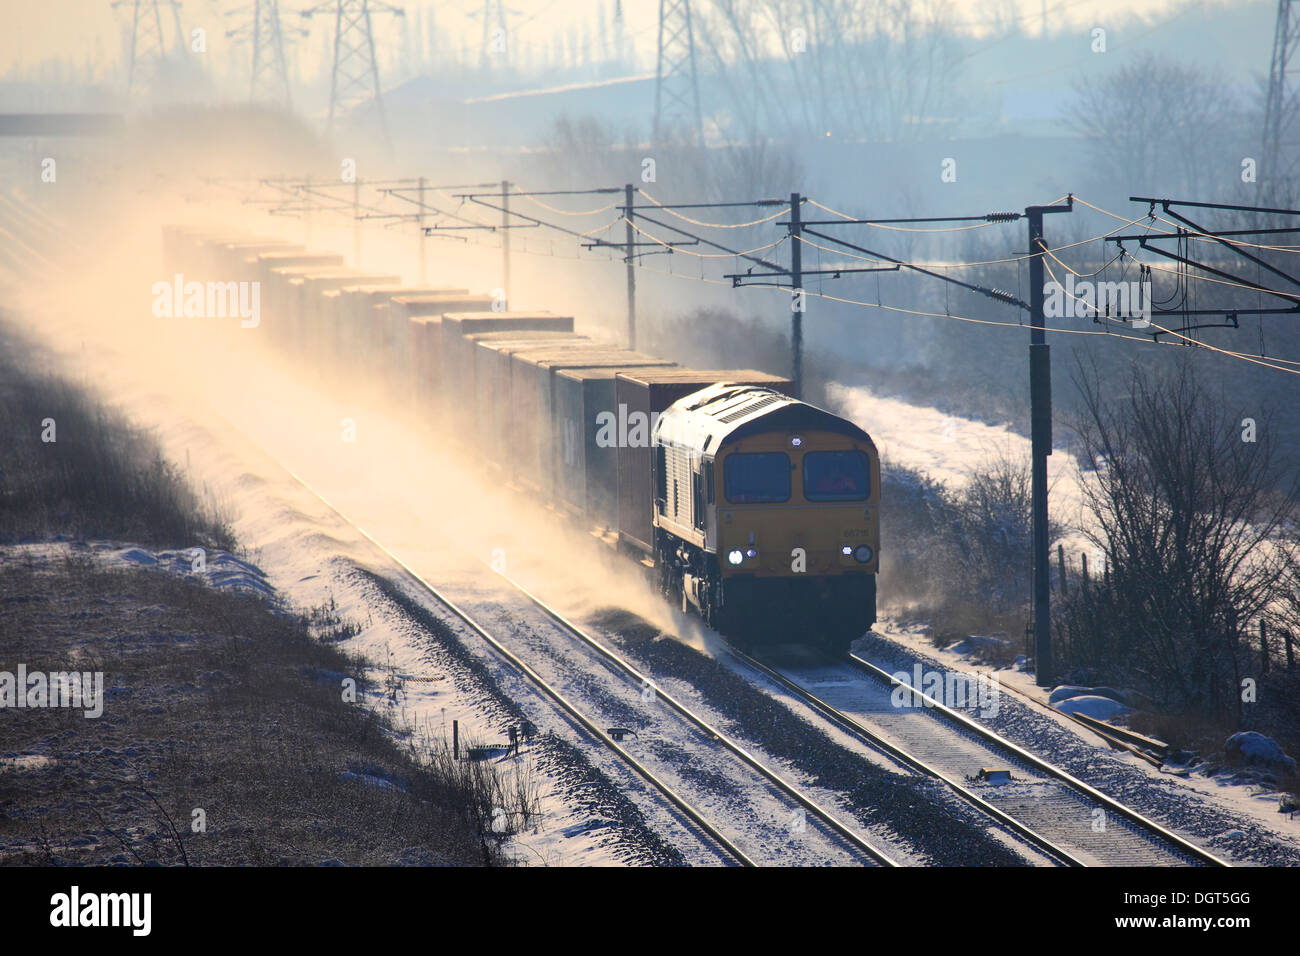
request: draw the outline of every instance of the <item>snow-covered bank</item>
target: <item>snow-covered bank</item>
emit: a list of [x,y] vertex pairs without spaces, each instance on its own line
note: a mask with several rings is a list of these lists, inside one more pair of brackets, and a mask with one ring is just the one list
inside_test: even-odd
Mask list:
[[[1029,465],[1030,441],[1005,424],[993,425],[947,414],[939,409],[876,395],[867,387],[832,383],[828,387],[832,410],[854,421],[871,434],[886,465],[891,462],[927,474],[954,489],[960,489],[975,470],[997,457]],[[1068,530],[1062,541],[1069,550],[1092,550],[1078,530],[1085,526],[1080,470],[1067,450],[1058,446],[1048,460],[1049,506],[1052,520]]]

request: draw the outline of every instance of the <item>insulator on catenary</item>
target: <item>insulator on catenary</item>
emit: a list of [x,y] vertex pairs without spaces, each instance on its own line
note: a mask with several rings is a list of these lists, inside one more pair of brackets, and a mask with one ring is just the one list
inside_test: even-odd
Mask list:
[[987,222],[1003,222],[1012,221],[1019,218],[1021,214],[1017,212],[995,212],[987,214],[984,218]]

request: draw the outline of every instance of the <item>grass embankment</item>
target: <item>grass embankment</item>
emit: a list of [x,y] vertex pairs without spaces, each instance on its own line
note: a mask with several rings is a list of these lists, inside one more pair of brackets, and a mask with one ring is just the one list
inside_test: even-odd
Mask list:
[[[382,719],[364,705],[364,664],[313,638],[307,623],[258,597],[214,589],[197,578],[150,569],[111,569],[92,559],[79,542],[102,539],[161,547],[227,549],[235,545],[230,527],[162,455],[156,441],[73,383],[31,365],[32,348],[0,324],[0,610],[0,672],[103,672],[103,713],[92,719],[78,708],[0,708],[0,862],[12,864],[284,864],[501,863],[507,830],[493,824],[493,810],[514,805],[491,769],[399,744]],[[356,703],[344,701],[344,679],[357,680]],[[23,547],[53,541],[60,547]]]

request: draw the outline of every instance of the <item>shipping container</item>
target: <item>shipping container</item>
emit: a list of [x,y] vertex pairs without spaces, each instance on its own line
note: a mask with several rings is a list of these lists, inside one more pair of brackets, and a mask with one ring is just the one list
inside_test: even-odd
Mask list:
[[403,368],[406,378],[406,389],[411,402],[426,413],[432,413],[437,406],[443,372],[440,363],[441,329],[441,314],[425,314],[409,318],[406,325],[407,348],[404,353],[409,357]]
[[591,347],[591,340],[586,336],[568,332],[538,331],[505,331],[467,335],[472,359],[473,414],[475,434],[480,438],[485,455],[493,462],[505,462],[508,454],[510,421],[514,411],[510,406],[510,358],[517,351],[534,348],[565,348],[575,345]]
[[[412,320],[418,317],[433,315],[440,316],[447,312],[476,312],[489,311],[494,300],[491,295],[483,294],[457,295],[402,295],[393,296],[392,309],[395,319],[400,317]],[[453,307],[462,302],[466,304],[457,307]]]
[[448,312],[443,315],[441,325],[442,336],[440,362],[445,374],[443,382],[443,395],[446,401],[457,403],[461,396],[467,399],[473,396],[470,380],[472,361],[463,336],[496,331],[550,331],[573,332],[573,318],[543,311],[536,312],[508,311],[498,312],[484,311],[480,312]]
[[543,435],[549,431],[542,417],[544,407],[538,382],[543,376],[535,362],[562,359],[581,362],[578,356],[590,359],[584,364],[592,366],[608,364],[616,347],[605,343],[588,341],[557,346],[541,343],[511,350],[507,360],[507,380],[504,384],[508,416],[505,422],[505,437],[509,457],[503,463],[509,476],[523,485],[537,490],[541,489],[540,464]]
[[258,278],[265,283],[269,280],[272,270],[293,266],[312,267],[327,267],[344,268],[343,258],[340,254],[292,251],[276,251],[267,253],[260,253],[253,257],[257,261]]
[[290,346],[296,333],[296,324],[288,313],[281,310],[279,285],[282,281],[287,289],[288,277],[277,276],[274,270],[292,267],[343,267],[343,257],[337,254],[293,252],[258,253],[255,257],[257,278],[260,283],[263,301],[268,311],[266,322],[270,340],[280,346]]
[[475,312],[489,309],[493,300],[491,296],[482,294],[469,294],[461,296],[395,296],[390,303],[390,317],[393,327],[397,374],[402,381],[401,391],[419,408],[432,409],[439,396],[439,383],[443,374],[441,364],[441,315],[446,312]]
[[324,291],[357,282],[363,274],[357,270],[333,266],[308,266],[274,270],[284,274],[287,292],[285,297],[290,339],[287,347],[318,369],[333,360],[335,331],[329,323],[330,316],[325,312],[322,297]]
[[281,269],[273,270],[284,290],[281,296],[286,316],[286,334],[285,349],[303,363],[314,363],[321,349],[321,343],[307,333],[311,328],[306,315],[307,306],[304,293],[306,276],[335,270],[331,267],[288,267]]
[[666,370],[674,367],[653,366],[633,369],[623,367],[563,368],[555,376],[555,405],[554,432],[559,448],[556,482],[557,497],[569,508],[584,514],[594,524],[604,529],[616,531],[618,527],[618,417],[616,395],[616,380],[619,374],[635,375],[637,371]]
[[307,251],[303,247],[286,240],[264,239],[260,240],[244,239],[244,240],[220,243],[216,248],[213,259],[216,272],[234,281],[258,281],[259,277],[256,273],[256,269],[249,267],[248,260],[260,254],[276,252],[283,253]]
[[560,450],[556,440],[555,415],[555,375],[563,368],[613,367],[670,367],[675,363],[617,347],[595,346],[589,349],[552,349],[520,350],[511,358],[511,408],[520,427],[512,434],[513,446],[519,448],[516,458],[520,466],[517,476],[522,482],[536,487],[547,499],[553,494]]
[[658,415],[677,400],[700,389],[722,382],[764,387],[789,395],[794,387],[789,379],[754,370],[700,369],[674,369],[619,372],[615,382],[615,420],[617,448],[617,495],[619,543],[649,555],[653,550],[652,509],[653,468],[650,444],[652,426]]
[[370,283],[344,286],[342,306],[345,312],[357,316],[365,315],[368,340],[369,371],[375,372],[393,367],[397,335],[390,310],[391,300],[397,297],[457,296],[462,298],[468,295],[468,289],[455,287],[425,287],[412,289],[399,283],[387,284]]
[[358,322],[348,322],[340,307],[343,287],[371,281],[374,275],[349,269],[321,271],[304,275],[300,296],[300,314],[309,327],[310,335],[318,339],[325,365],[350,366],[355,360],[356,353],[354,344]]
[[237,241],[250,238],[247,234],[230,230],[195,227],[178,227],[169,234],[164,235],[164,261],[169,264],[168,270],[173,276],[177,273],[190,276],[190,280],[206,279],[210,269],[211,250],[220,243]]
[[334,282],[322,278],[316,281],[319,291],[318,308],[322,325],[329,330],[335,362],[341,369],[357,374],[364,372],[368,366],[372,335],[369,315],[363,315],[350,307],[351,297],[346,293],[347,288],[362,285],[386,285],[400,283],[400,276],[363,273],[344,282]]
[[292,265],[273,268],[262,283],[261,300],[264,311],[274,319],[280,334],[276,338],[288,348],[294,348],[302,336],[302,276],[333,273],[340,271],[337,266],[302,265]]

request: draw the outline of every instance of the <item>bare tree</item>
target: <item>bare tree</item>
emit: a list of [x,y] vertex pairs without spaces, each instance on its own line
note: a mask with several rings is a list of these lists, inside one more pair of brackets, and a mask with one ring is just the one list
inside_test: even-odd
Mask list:
[[1223,75],[1147,54],[1103,78],[1079,80],[1064,120],[1065,126],[1088,140],[1092,164],[1100,180],[1131,190],[1158,192],[1180,190],[1199,197],[1213,187],[1219,192],[1237,187],[1239,166],[1222,160],[1223,149],[1234,141],[1242,109]]
[[740,124],[750,138],[764,131],[779,136],[838,136],[873,140],[915,138],[926,124],[951,112],[955,101],[956,47],[947,27],[949,4],[943,0],[715,0],[698,15],[698,32],[704,57],[728,91]]
[[[742,144],[729,144],[717,149],[706,148],[682,138],[668,138],[654,149],[657,166],[672,183],[689,185],[664,188],[675,198],[696,201],[737,201],[788,194],[802,181],[802,171],[791,146],[774,144],[762,137]],[[543,180],[558,187],[595,183],[601,186],[617,186],[629,181],[640,184],[644,149],[639,147],[635,130],[621,132],[591,116],[572,117],[565,115],[556,120],[546,135],[538,160]],[[760,227],[745,241],[752,246],[771,238],[771,227]],[[728,213],[720,211],[710,214],[715,218],[725,217]],[[749,218],[751,209],[736,214]]]
[[1204,390],[1185,361],[1167,380],[1154,382],[1135,368],[1124,400],[1111,400],[1096,368],[1078,370],[1083,409],[1078,424],[1085,504],[1095,525],[1085,531],[1107,558],[1107,582],[1086,589],[1063,613],[1068,657],[1091,665],[1106,677],[1134,679],[1157,701],[1191,712],[1223,718],[1240,709],[1239,683],[1253,659],[1247,629],[1275,600],[1287,563],[1288,546],[1281,533],[1295,516],[1298,486],[1275,466],[1268,422],[1259,423],[1251,435],[1242,430],[1242,415],[1229,415],[1222,400]]

